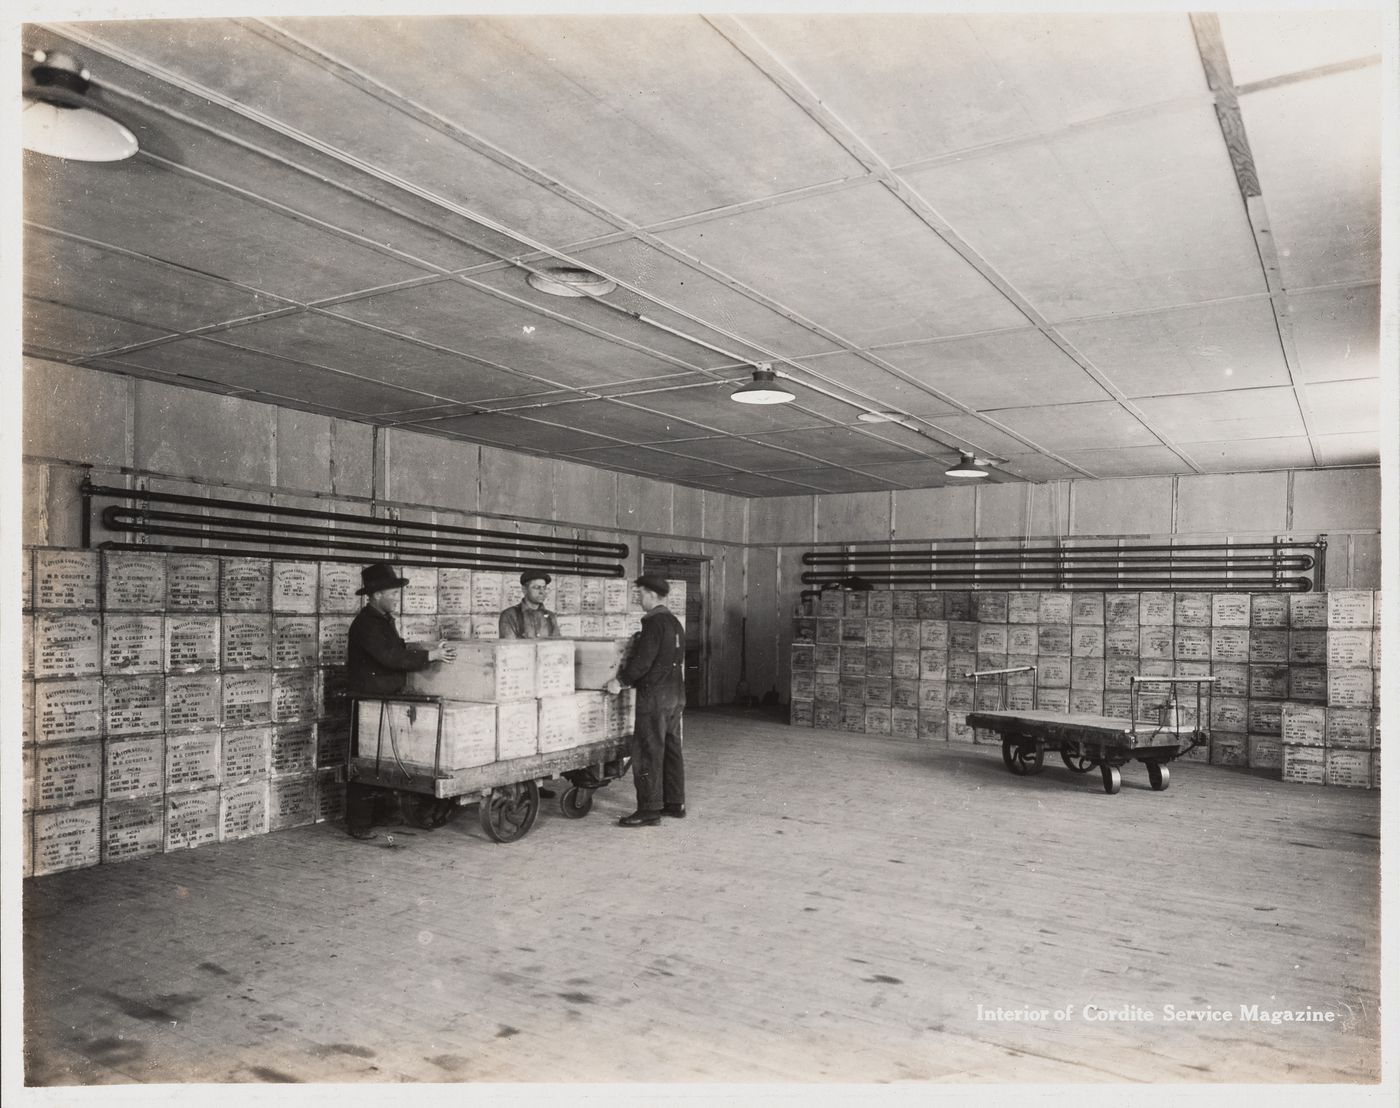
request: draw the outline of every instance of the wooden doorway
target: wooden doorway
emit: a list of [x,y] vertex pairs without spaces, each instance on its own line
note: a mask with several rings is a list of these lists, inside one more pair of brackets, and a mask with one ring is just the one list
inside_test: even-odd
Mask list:
[[686,632],[685,675],[686,704],[695,708],[707,704],[708,637],[706,633],[709,562],[708,558],[642,551],[642,572],[648,574],[656,574],[673,581],[686,581],[686,597],[684,619]]

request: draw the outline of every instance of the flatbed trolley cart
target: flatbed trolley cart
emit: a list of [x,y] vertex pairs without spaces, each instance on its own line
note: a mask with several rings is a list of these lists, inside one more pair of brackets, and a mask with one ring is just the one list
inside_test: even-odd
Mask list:
[[[1057,751],[1067,768],[1081,775],[1098,766],[1106,794],[1117,794],[1121,787],[1121,767],[1135,760],[1145,764],[1153,791],[1167,790],[1170,779],[1168,763],[1191,749],[1208,741],[1210,700],[1215,677],[1158,677],[1137,675],[1130,678],[1130,718],[1032,709],[1028,711],[1002,710],[969,712],[966,719],[969,726],[995,731],[1002,737],[1002,758],[1009,771],[1018,776],[1037,775],[1043,768],[1045,751]],[[1138,718],[1147,713],[1139,709],[1140,688],[1144,685],[1168,685],[1167,701],[1155,722]],[[1182,722],[1178,686],[1195,685],[1195,722]],[[981,671],[984,676],[1005,671]]]
[[[625,775],[628,765],[626,737],[601,740],[561,750],[463,768],[444,768],[441,763],[446,713],[441,710],[442,696],[402,694],[364,699],[380,705],[374,749],[359,750],[361,699],[352,699],[351,737],[347,759],[347,781],[408,795],[407,816],[416,826],[431,831],[459,815],[462,807],[478,802],[480,826],[495,843],[509,843],[523,838],[534,826],[540,809],[539,783],[559,776],[570,782],[559,798],[560,811],[567,819],[583,818],[591,810],[594,791]],[[384,714],[388,704],[435,705],[439,707],[432,763],[402,760]]]

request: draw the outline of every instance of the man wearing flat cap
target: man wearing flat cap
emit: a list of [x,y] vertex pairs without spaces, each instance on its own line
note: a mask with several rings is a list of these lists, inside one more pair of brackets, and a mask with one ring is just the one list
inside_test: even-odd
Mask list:
[[553,578],[544,570],[526,570],[519,575],[524,591],[521,601],[500,613],[498,627],[499,639],[532,638],[559,638],[561,635],[555,614],[547,609],[544,604],[547,589]]
[[622,827],[656,826],[663,815],[678,818],[685,817],[685,788],[682,740],[685,634],[681,623],[663,602],[670,589],[666,579],[647,574],[636,579],[645,615],[633,649],[617,677],[609,682],[606,691],[615,695],[628,686],[636,687],[636,717],[630,754],[637,797],[637,811],[618,820]]
[[[349,628],[347,646],[347,687],[351,697],[362,698],[390,697],[402,691],[408,672],[420,670],[437,661],[454,659],[456,653],[450,644],[442,642],[431,648],[409,646],[398,633],[394,619],[402,587],[408,583],[389,564],[378,563],[362,568],[362,587],[356,591],[367,599]],[[355,838],[372,838],[374,790],[352,781],[347,784],[347,829]]]

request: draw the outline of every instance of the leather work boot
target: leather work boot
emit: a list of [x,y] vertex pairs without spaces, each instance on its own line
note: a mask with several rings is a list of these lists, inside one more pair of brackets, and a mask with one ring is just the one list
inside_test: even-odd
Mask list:
[[624,827],[638,827],[659,825],[660,821],[660,813],[638,811],[622,817],[618,821],[618,825]]
[[685,818],[686,814],[686,809],[684,804],[672,804],[670,805],[665,805],[662,810],[662,815],[674,818]]

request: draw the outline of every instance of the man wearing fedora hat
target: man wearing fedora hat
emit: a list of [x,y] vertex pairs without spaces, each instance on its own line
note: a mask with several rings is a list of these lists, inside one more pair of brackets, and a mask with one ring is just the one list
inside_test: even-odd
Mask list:
[[636,716],[631,749],[633,778],[637,796],[637,811],[618,820],[622,827],[656,826],[663,815],[682,819],[686,815],[682,727],[684,687],[685,630],[664,603],[670,585],[663,577],[647,574],[636,579],[645,615],[630,656],[615,678],[609,681],[606,691],[615,695],[628,686],[636,687]]
[[533,638],[560,638],[561,634],[555,614],[544,606],[546,591],[552,580],[550,574],[542,570],[528,569],[520,574],[520,583],[525,591],[519,603],[507,608],[499,614],[498,633],[500,639]]
[[[376,563],[362,569],[362,585],[356,592],[367,600],[349,627],[347,646],[347,686],[351,697],[372,698],[392,696],[403,690],[408,672],[424,669],[433,662],[453,659],[456,653],[450,644],[443,642],[427,648],[406,644],[395,626],[394,613],[398,606],[399,590],[408,583],[388,564]],[[356,838],[373,838],[372,830],[375,790],[352,781],[347,784],[347,830]]]

